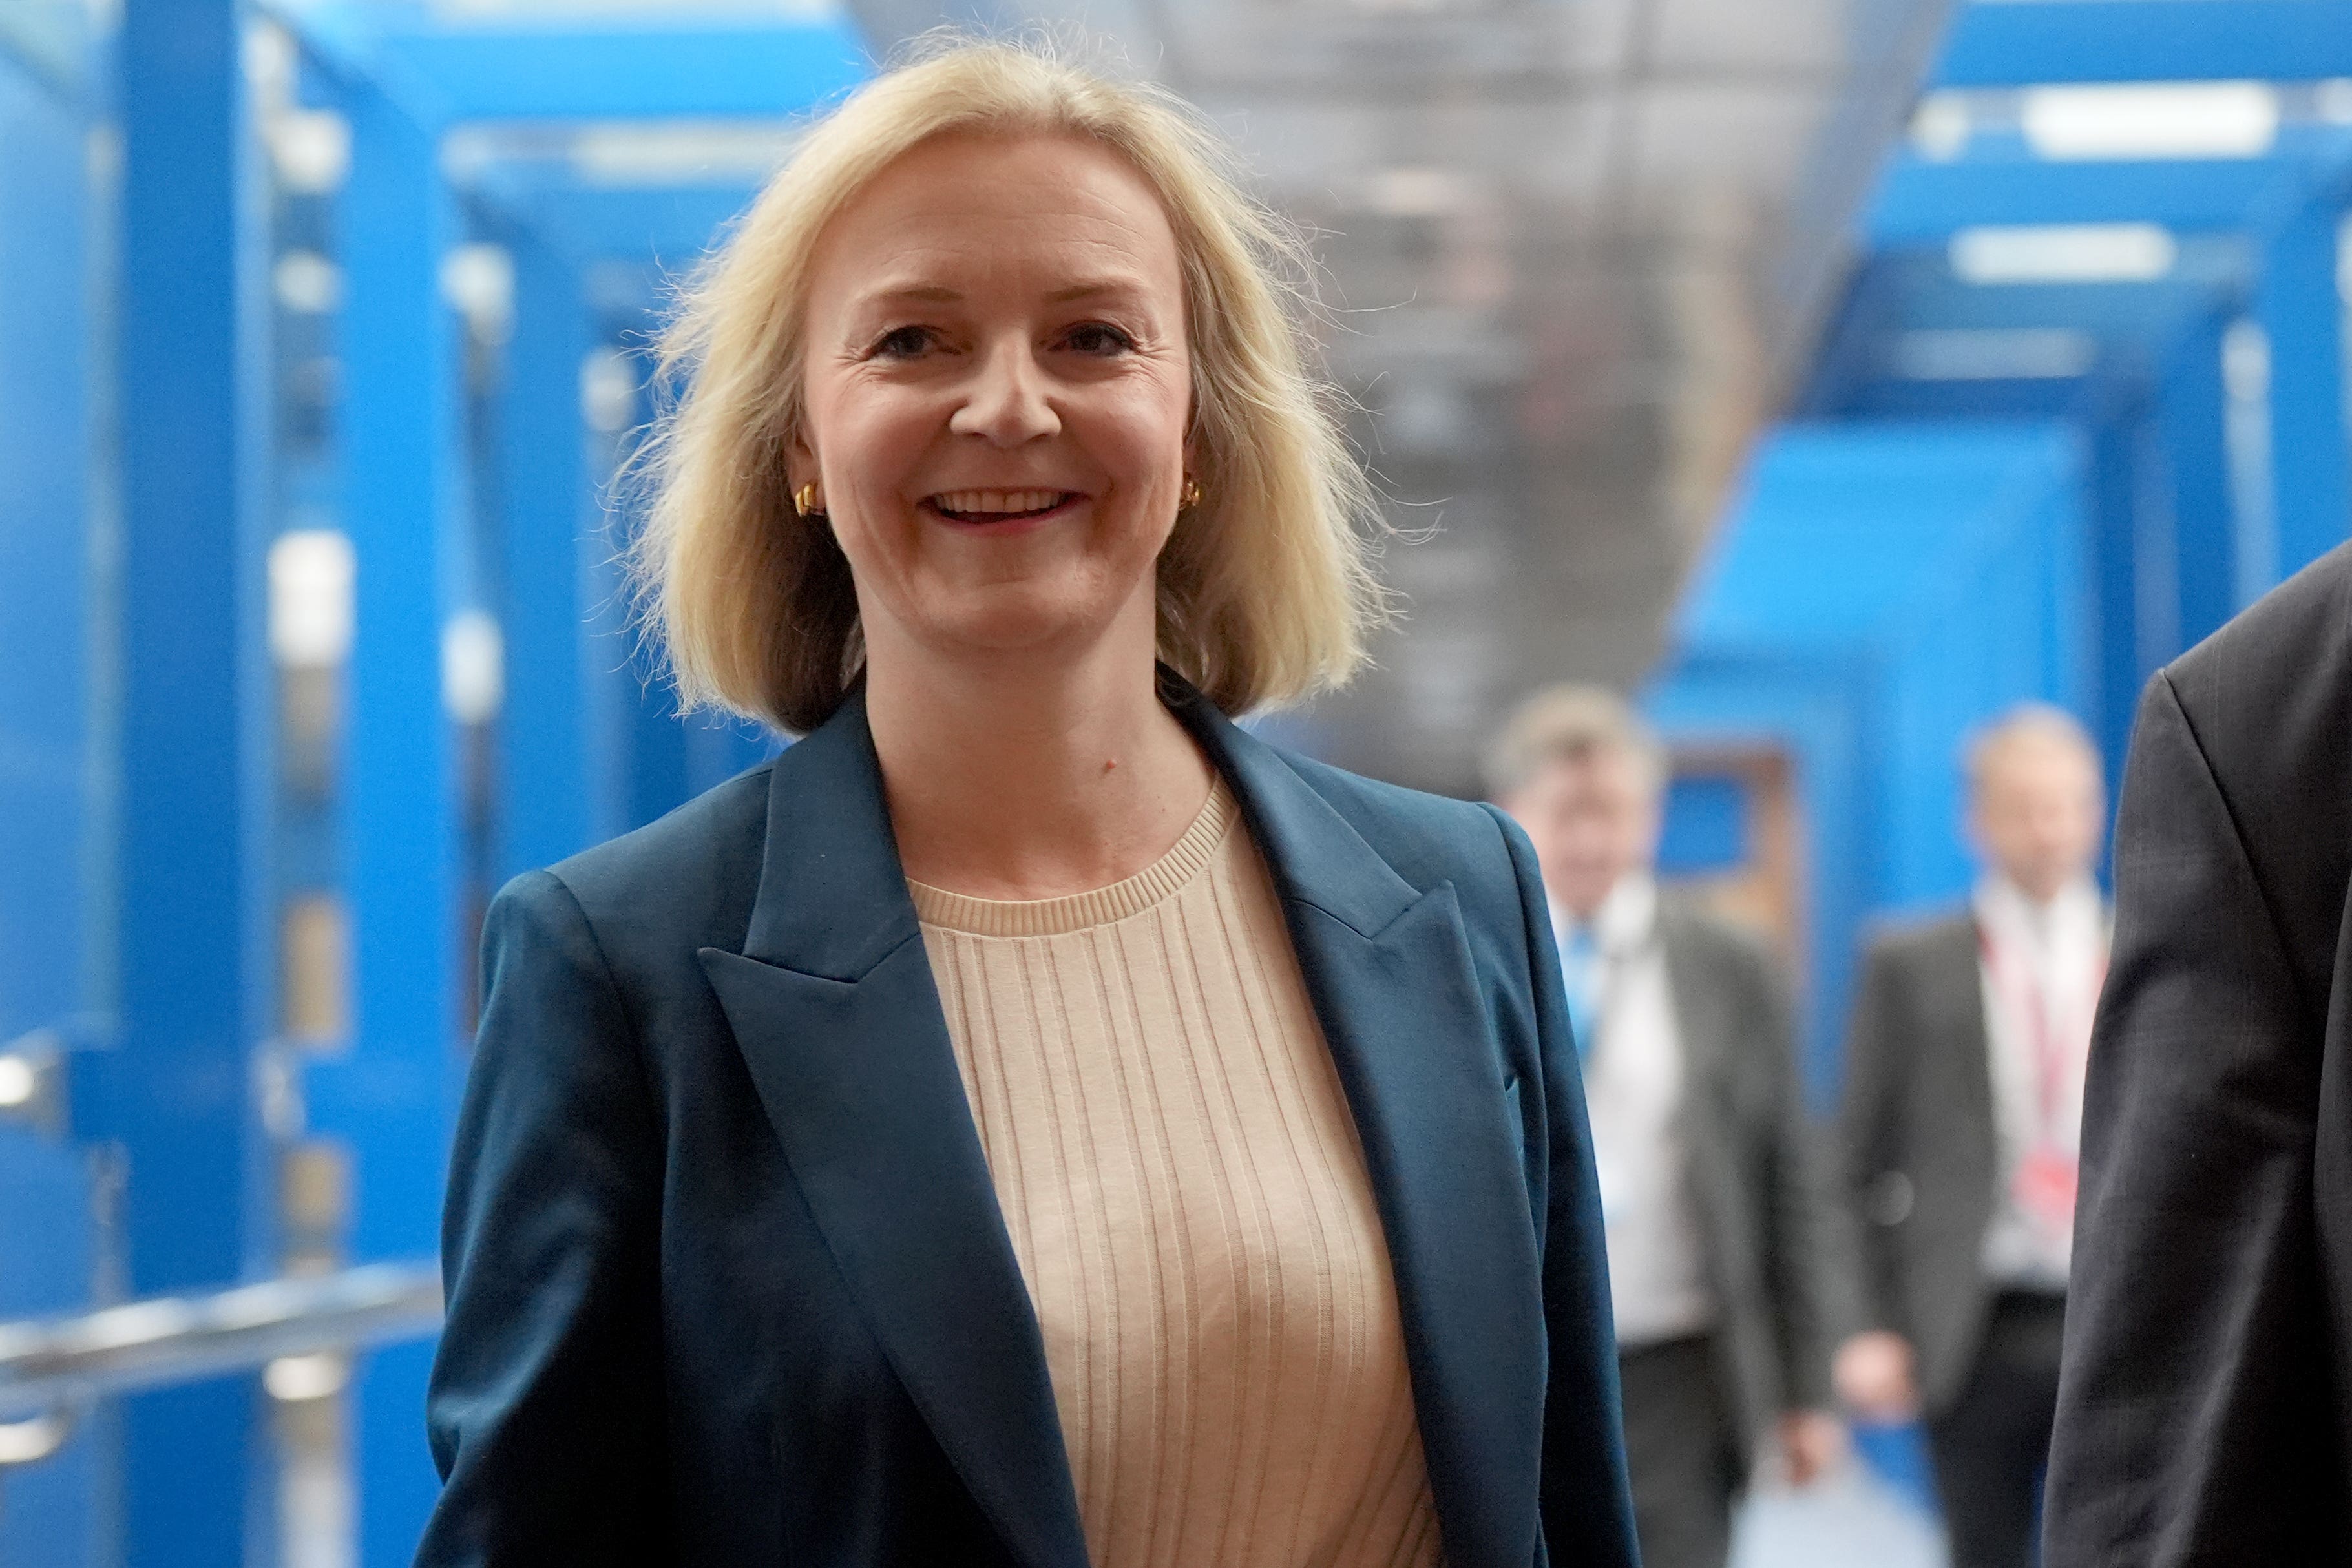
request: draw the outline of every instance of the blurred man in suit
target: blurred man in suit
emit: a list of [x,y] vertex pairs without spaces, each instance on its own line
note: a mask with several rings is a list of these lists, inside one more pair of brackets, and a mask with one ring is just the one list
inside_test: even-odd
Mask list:
[[1653,873],[1666,768],[1660,743],[1622,700],[1601,689],[1560,686],[1521,707],[1488,758],[1493,797],[1526,828],[1540,860],[1583,1070],[1604,1216],[1637,1528],[1645,1568],[1720,1568],[1727,1554],[1733,1507],[1758,1459],[1801,1485],[1842,1451],[1843,1429],[1831,1415],[1818,1245],[1824,1197],[1807,1141],[1786,990],[1759,946],[1733,927],[1662,896]]
[[2048,1568],[2248,1568],[2352,1563],[2352,548],[2337,548],[2154,677],[2143,696],[2126,775],[2117,831],[2116,956],[2092,1051],[2076,1260],[2042,1542]]
[[1859,1415],[1889,1421],[1924,1414],[1956,1568],[2026,1568],[2057,1389],[2071,1249],[2084,1064],[2107,956],[2107,916],[2094,875],[2105,809],[2099,758],[2083,727],[2061,710],[2035,704],[2014,710],[1977,737],[1968,755],[1969,829],[1984,873],[1967,909],[1880,938],[1868,952],[1850,1032],[1842,1131],[1858,1330],[1838,1350],[1834,1369],[1839,1392]]

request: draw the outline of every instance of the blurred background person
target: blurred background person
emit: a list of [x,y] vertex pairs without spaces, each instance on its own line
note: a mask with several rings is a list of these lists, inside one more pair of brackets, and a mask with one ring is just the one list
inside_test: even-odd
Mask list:
[[1625,702],[1604,688],[1562,685],[1528,698],[1491,747],[1487,774],[1493,796],[1528,831],[1541,867],[1587,1092],[1606,1235],[1637,1531],[1648,1568],[1717,1568],[1727,1560],[1734,1507],[1757,1469],[1807,1485],[1843,1453],[1843,1429],[1830,1414],[1819,1243],[1822,1205],[1793,1059],[1791,1012],[1784,983],[1759,945],[1738,928],[1662,894],[1654,872],[1667,764],[1660,740]]
[[2032,1561],[2032,1532],[2056,1395],[2070,1257],[2084,1071],[2093,1017],[2107,963],[2107,915],[2093,874],[2105,815],[2098,755],[2081,726],[2060,709],[2026,704],[1984,728],[1967,751],[1968,830],[1984,873],[1967,909],[1883,937],[1869,949],[1849,1039],[1842,1127],[1859,1321],[1866,1325],[1839,1346],[1834,1365],[1838,1392],[1859,1416],[1890,1423],[1923,1415],[1956,1568],[2021,1568]]
[[2337,549],[2151,680],[2130,749],[2116,832],[2115,957],[2092,1051],[2075,1267],[2042,1545],[2048,1567],[2312,1564],[2352,1561],[2352,1392],[2343,1374],[2352,1343],[2352,1104],[2347,1104],[2347,894],[2352,880],[2352,550]]

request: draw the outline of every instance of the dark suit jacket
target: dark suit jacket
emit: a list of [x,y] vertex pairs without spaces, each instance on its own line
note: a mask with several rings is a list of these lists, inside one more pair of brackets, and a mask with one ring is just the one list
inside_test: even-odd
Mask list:
[[1988,1034],[1982,1002],[1978,928],[1971,914],[1961,913],[1880,935],[1867,952],[1848,1033],[1841,1134],[1844,1271],[1850,1290],[1843,1330],[1891,1329],[1913,1343],[1922,1402],[1930,1415],[1949,1407],[1975,1362],[1991,1295],[1980,1260],[2000,1178]]
[[1790,1002],[1770,958],[1754,940],[1723,922],[1671,900],[1661,908],[1659,932],[1686,1071],[1681,1126],[1712,1284],[1722,1315],[1717,1338],[1728,1404],[1752,1446],[1784,1410],[1829,1406],[1827,1324],[1821,1249],[1824,1196],[1796,1067]]
[[2345,904],[2352,872],[2352,549],[2338,548],[2154,678],[2141,701],[2116,832],[2116,942],[2091,1054],[2073,1283],[2046,1510],[2045,1560],[2053,1568],[2114,1565],[2316,1564],[2352,1562],[2352,970]]
[[[444,1238],[449,1312],[430,1391],[430,1435],[446,1486],[420,1552],[421,1564],[881,1564],[1084,1568],[1087,1560],[1036,1322],[992,1193],[888,823],[861,697],[782,756],[641,831],[509,885],[488,918],[486,1008],[453,1170]],[[1279,894],[1306,982],[1352,1110],[1391,1255],[1416,1406],[1446,1559],[1454,1568],[1634,1563],[1598,1209],[1576,1058],[1533,852],[1497,812],[1368,782],[1250,737],[1185,687],[1169,700],[1234,791]]]

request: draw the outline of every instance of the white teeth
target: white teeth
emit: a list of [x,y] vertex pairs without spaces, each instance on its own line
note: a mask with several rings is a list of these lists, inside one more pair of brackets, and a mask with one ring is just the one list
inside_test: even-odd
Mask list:
[[941,510],[959,514],[1022,513],[1047,509],[1058,504],[1066,493],[1055,490],[1033,489],[1029,490],[971,490],[944,493],[935,497],[935,503]]

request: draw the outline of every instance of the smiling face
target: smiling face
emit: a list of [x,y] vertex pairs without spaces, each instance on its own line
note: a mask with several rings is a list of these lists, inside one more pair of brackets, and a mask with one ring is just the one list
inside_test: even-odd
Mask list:
[[805,316],[804,422],[792,455],[793,486],[812,481],[854,575],[869,662],[915,649],[961,659],[1008,653],[1071,653],[1107,636],[1138,640],[1148,660],[1156,631],[1154,563],[1177,517],[1192,392],[1177,245],[1163,208],[1145,181],[1114,153],[1077,138],[949,136],[921,145],[893,162],[830,223],[814,258]]

